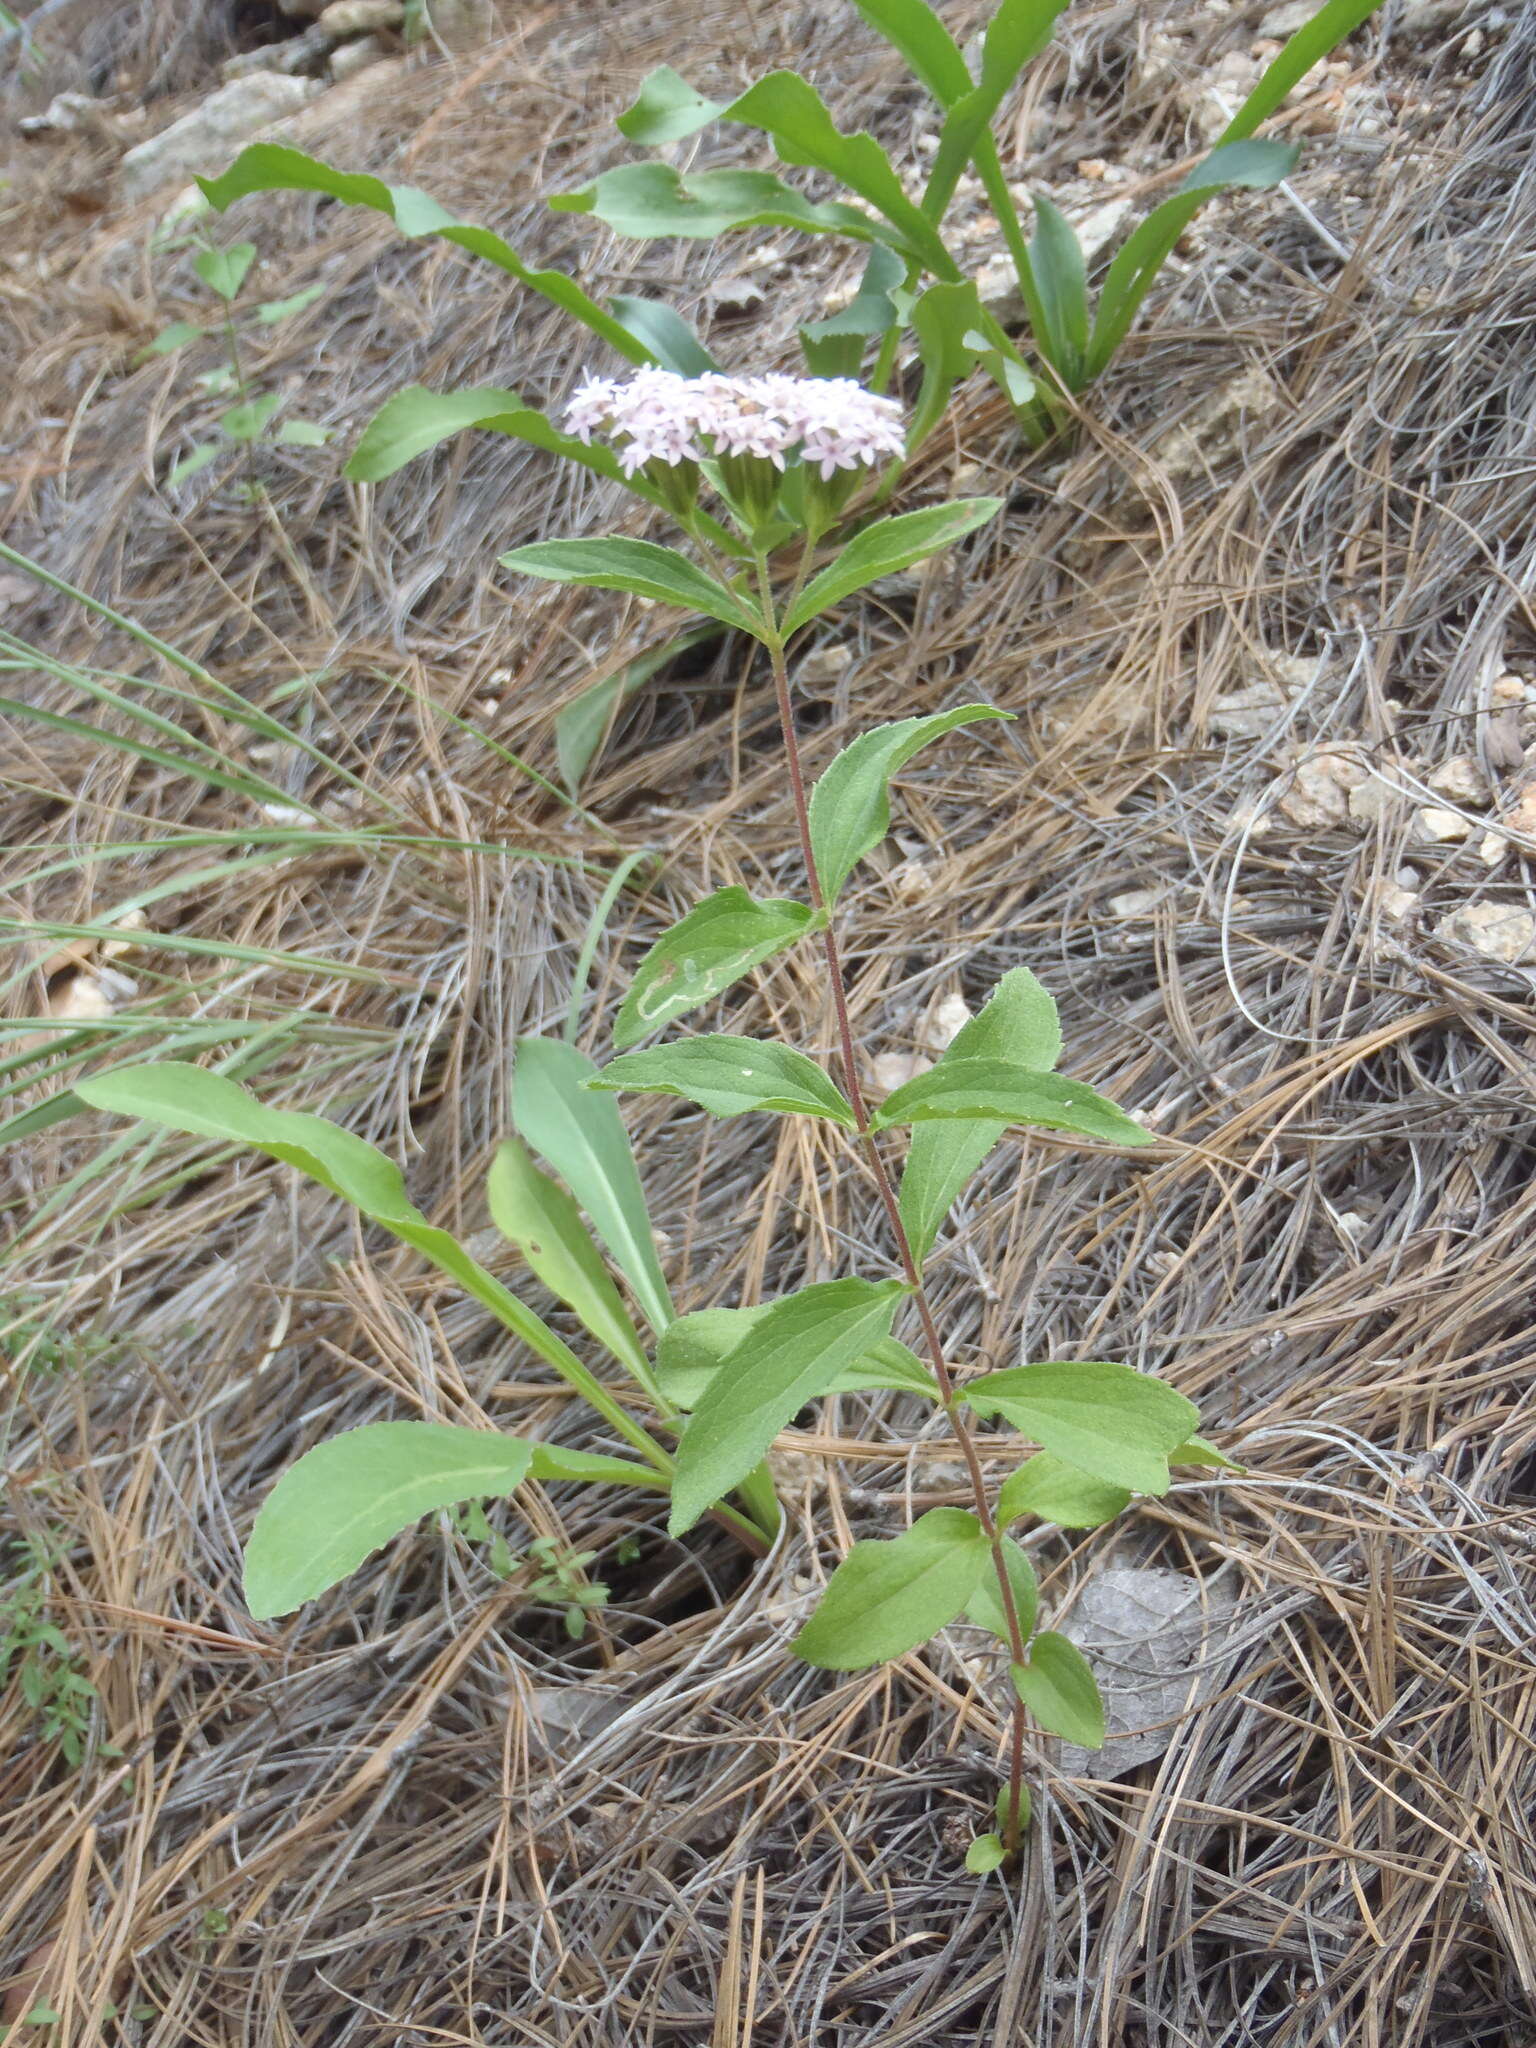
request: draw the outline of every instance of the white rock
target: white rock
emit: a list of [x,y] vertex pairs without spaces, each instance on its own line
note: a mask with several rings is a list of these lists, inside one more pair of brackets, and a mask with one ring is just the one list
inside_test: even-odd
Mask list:
[[1509,829],[1519,834],[1536,838],[1536,783],[1532,783],[1519,793],[1511,807],[1500,822]]
[[1268,419],[1285,407],[1285,398],[1276,384],[1263,370],[1251,365],[1216,388],[1154,444],[1151,453],[1158,468],[1174,481],[1205,475],[1214,464],[1234,452],[1248,423]]
[[1338,753],[1321,752],[1301,758],[1278,799],[1279,807],[1295,824],[1305,829],[1326,829],[1343,823],[1349,814],[1349,795],[1367,780],[1370,772],[1356,758]]
[[1413,913],[1419,906],[1420,898],[1416,893],[1387,878],[1380,877],[1373,880],[1366,886],[1365,897],[1367,908],[1394,921],[1400,921]]
[[1441,843],[1466,839],[1474,829],[1473,822],[1456,812],[1433,806],[1420,808],[1416,816],[1417,837]]
[[1348,800],[1348,815],[1358,823],[1373,825],[1391,822],[1404,807],[1407,791],[1376,773],[1370,773],[1366,780],[1350,790]]
[[796,666],[796,680],[803,684],[826,685],[836,683],[848,669],[854,658],[854,649],[846,643],[831,642],[823,644],[811,650]]
[[1536,957],[1536,917],[1522,908],[1489,902],[1465,904],[1437,922],[1435,935],[1450,944],[1470,948],[1488,958],[1509,965]]
[[401,27],[404,20],[404,0],[330,0],[330,4],[323,7],[318,18],[319,27],[326,33],[338,39]]
[[945,996],[936,1007],[927,1027],[926,1042],[941,1052],[947,1050],[962,1029],[971,1019],[971,1012],[963,996],[957,990]]
[[1485,833],[1479,843],[1477,851],[1480,859],[1488,868],[1493,869],[1500,865],[1510,850],[1510,842],[1501,833],[1490,831]]
[[1431,772],[1427,778],[1428,787],[1455,803],[1483,807],[1490,801],[1492,793],[1488,778],[1479,761],[1473,756],[1464,754],[1451,757]]
[[297,112],[325,90],[321,81],[264,71],[227,83],[172,125],[129,151],[120,162],[120,178],[124,196],[137,199],[163,183],[186,183],[194,174],[213,175],[224,170],[241,145],[255,133]]
[[1233,738],[1258,738],[1270,730],[1285,707],[1285,699],[1274,677],[1264,676],[1236,691],[1219,696],[1213,701],[1208,717],[1209,728],[1218,736]]
[[874,1084],[885,1093],[890,1093],[916,1077],[931,1070],[934,1062],[920,1055],[895,1052],[878,1054],[871,1062],[870,1069]]
[[1316,0],[1286,0],[1286,4],[1278,5],[1265,14],[1260,23],[1258,33],[1261,38],[1284,41],[1308,23],[1317,11]]
[[901,862],[889,874],[888,883],[893,895],[903,904],[912,905],[926,901],[932,896],[937,886],[933,870],[924,862],[914,857]]
[[1125,919],[1137,919],[1149,917],[1164,900],[1167,894],[1166,889],[1143,888],[1122,893],[1108,899],[1107,909],[1113,917]]
[[341,83],[376,64],[389,61],[390,55],[388,47],[377,35],[369,34],[344,43],[332,55],[330,61],[331,76],[337,83]]

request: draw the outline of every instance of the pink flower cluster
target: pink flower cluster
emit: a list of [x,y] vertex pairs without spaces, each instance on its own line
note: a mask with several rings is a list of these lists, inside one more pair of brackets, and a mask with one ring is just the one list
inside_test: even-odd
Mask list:
[[719,456],[752,456],[770,461],[780,472],[794,453],[828,480],[836,471],[880,463],[904,453],[901,407],[893,400],[869,392],[852,379],[821,379],[776,375],[737,377],[713,373],[690,379],[662,369],[644,368],[624,380],[589,377],[577,390],[564,413],[568,430],[589,446],[596,432],[614,440],[627,476],[652,460],[672,465]]

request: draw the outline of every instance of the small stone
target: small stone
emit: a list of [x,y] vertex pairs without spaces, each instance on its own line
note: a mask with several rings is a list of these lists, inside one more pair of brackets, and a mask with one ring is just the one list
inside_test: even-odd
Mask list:
[[1536,919],[1529,911],[1488,901],[1460,906],[1435,925],[1436,936],[1451,944],[1469,948],[1492,960],[1512,965],[1536,956]]
[[979,298],[1006,330],[1022,325],[1028,315],[1012,259],[1001,253],[982,264],[976,274],[975,283]]
[[1155,889],[1145,888],[1125,892],[1110,898],[1106,906],[1111,916],[1122,919],[1139,919],[1149,917],[1164,900],[1167,894],[1166,889]]
[[871,1062],[870,1070],[873,1081],[880,1090],[888,1094],[920,1075],[932,1069],[933,1061],[921,1055],[896,1052],[878,1054]]
[[1480,860],[1491,869],[1500,865],[1510,850],[1510,842],[1501,833],[1489,831],[1482,836],[1477,849]]
[[126,153],[118,167],[123,193],[129,199],[137,199],[165,182],[187,183],[197,172],[213,176],[224,169],[241,144],[257,132],[299,111],[325,89],[321,81],[265,71],[224,84],[184,117]]
[[958,991],[945,995],[934,1011],[926,1032],[926,1041],[937,1050],[944,1051],[948,1049],[961,1030],[971,1019],[972,1014],[963,996]]
[[318,15],[318,24],[321,30],[339,40],[380,30],[399,28],[404,22],[404,0],[331,0]]
[[227,81],[265,70],[293,75],[303,72],[325,60],[333,48],[333,38],[317,25],[296,36],[235,55],[221,65],[221,77]]
[[1358,760],[1341,754],[1319,753],[1300,759],[1278,801],[1280,809],[1297,825],[1305,829],[1326,829],[1343,823],[1349,814],[1349,793],[1363,784],[1369,773]]
[[888,877],[889,886],[896,899],[905,905],[914,905],[928,900],[933,894],[937,885],[932,869],[925,863],[917,859],[908,859],[898,864]]
[[1109,167],[1105,159],[1099,158],[1081,159],[1076,166],[1079,177],[1095,182],[1103,180]]
[[1285,700],[1276,682],[1271,677],[1263,677],[1237,691],[1218,696],[1212,703],[1208,718],[1211,731],[1219,736],[1231,738],[1258,738],[1270,729],[1285,706]]
[[1506,672],[1495,679],[1491,687],[1491,697],[1493,702],[1500,705],[1520,705],[1536,698],[1536,689],[1519,675],[1512,672]]
[[1473,755],[1452,756],[1427,776],[1428,787],[1453,802],[1480,807],[1490,802],[1492,793],[1488,778],[1479,761]]
[[1531,783],[1518,794],[1513,804],[1500,821],[1506,828],[1521,835],[1536,838],[1536,783]]
[[825,686],[837,683],[850,667],[854,657],[852,648],[844,643],[828,642],[814,648],[799,663],[796,670],[796,680],[802,684]]
[[330,60],[330,73],[335,82],[342,83],[374,65],[390,60],[390,50],[378,35],[368,34],[344,43],[335,50]]
[[1365,896],[1367,908],[1395,921],[1401,921],[1413,913],[1419,906],[1420,898],[1416,893],[1386,878],[1376,878],[1367,885]]
[[1467,838],[1474,828],[1472,822],[1458,813],[1435,807],[1422,807],[1416,815],[1416,825],[1419,838],[1440,842],[1451,842]]
[[1406,794],[1402,788],[1377,774],[1371,774],[1368,779],[1349,791],[1348,812],[1353,821],[1368,825],[1380,825],[1393,821],[1403,806]]
[[[1249,366],[1216,388],[1154,444],[1152,455],[1158,467],[1173,481],[1207,476],[1216,463],[1236,450],[1248,425],[1271,418],[1285,406],[1285,398],[1274,380],[1256,366]],[[1315,674],[1317,662],[1310,663]]]

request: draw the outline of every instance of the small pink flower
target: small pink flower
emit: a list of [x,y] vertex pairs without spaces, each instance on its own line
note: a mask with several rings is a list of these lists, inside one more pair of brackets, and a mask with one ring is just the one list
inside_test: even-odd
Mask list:
[[826,480],[836,471],[879,464],[904,452],[902,412],[896,401],[867,391],[854,380],[802,378],[776,374],[739,378],[716,372],[690,379],[658,368],[643,368],[624,380],[589,378],[577,389],[566,410],[566,426],[587,444],[598,431],[612,442],[627,476],[651,461],[672,465],[701,461],[711,455],[744,456],[766,461],[781,471],[796,454]]

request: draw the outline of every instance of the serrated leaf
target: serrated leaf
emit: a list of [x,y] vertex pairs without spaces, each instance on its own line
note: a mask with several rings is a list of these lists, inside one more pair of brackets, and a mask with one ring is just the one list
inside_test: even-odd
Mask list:
[[883,244],[871,245],[865,269],[855,296],[840,312],[798,329],[807,370],[815,377],[857,376],[866,339],[886,333],[896,324],[897,314],[890,293],[901,285],[907,268],[901,256]]
[[1152,1143],[1152,1134],[1087,1085],[1000,1059],[947,1059],[895,1090],[871,1117],[875,1130],[932,1120],[973,1119],[1065,1130],[1132,1148]]
[[995,1833],[987,1833],[973,1839],[966,1852],[965,1869],[972,1874],[987,1874],[999,1867],[1005,1859],[1006,1853],[1001,1837]]
[[653,1331],[659,1336],[675,1318],[670,1296],[658,1259],[649,1217],[631,1146],[616,1104],[609,1095],[592,1092],[584,1085],[599,1069],[575,1047],[556,1040],[529,1037],[518,1041],[514,1071],[512,1107],[515,1127],[524,1140],[548,1162],[580,1204],[631,1290]]
[[676,1536],[690,1528],[713,1502],[725,1495],[754,1469],[777,1434],[806,1402],[826,1392],[842,1370],[888,1333],[904,1284],[846,1279],[814,1285],[766,1306],[705,1389],[677,1447],[669,1530]]
[[857,1126],[853,1110],[823,1069],[801,1052],[778,1043],[722,1034],[709,1034],[641,1052],[624,1054],[607,1063],[587,1085],[594,1089],[648,1093],[690,1099],[715,1117],[728,1118],[751,1111],[807,1115],[830,1120],[851,1129]]
[[968,723],[1010,716],[987,705],[971,703],[931,717],[916,717],[877,727],[859,736],[836,756],[812,789],[809,808],[810,833],[817,872],[825,901],[830,908],[855,865],[883,840],[891,825],[889,778],[929,742]]
[[924,1643],[961,1613],[973,1595],[982,1573],[992,1569],[990,1545],[975,1516],[959,1508],[932,1508],[898,1538],[857,1541],[830,1580],[816,1611],[790,1645],[802,1660],[826,1669],[857,1670],[888,1660]]
[[1133,1498],[1130,1489],[1092,1478],[1044,1450],[1029,1459],[1005,1480],[998,1495],[997,1520],[1003,1528],[1027,1515],[1063,1528],[1082,1529],[1098,1527],[1123,1512]]
[[[664,1396],[684,1411],[694,1409],[721,1366],[770,1309],[771,1304],[742,1308],[703,1309],[677,1319],[663,1336],[658,1350],[657,1373]],[[827,1394],[875,1390],[896,1390],[935,1400],[939,1397],[933,1376],[909,1348],[892,1337],[884,1337],[845,1367],[825,1390]]]
[[557,582],[622,591],[689,611],[698,611],[761,638],[761,624],[756,613],[736,595],[677,551],[646,541],[616,536],[581,540],[558,540],[531,544],[499,557],[501,566],[523,574]]
[[[986,497],[956,500],[879,520],[859,533],[828,566],[810,581],[783,621],[783,634],[789,635],[854,592],[945,549],[995,516],[1002,508],[1003,500]],[[1003,716],[987,707],[987,715]]]
[[726,169],[684,174],[663,163],[653,162],[625,166],[602,173],[590,186],[549,200],[553,210],[592,214],[619,235],[642,240],[661,238],[711,239],[728,232],[756,226],[784,226],[812,232],[841,234],[860,241],[896,240],[895,232],[855,208],[835,202],[815,204],[770,173]]
[[811,907],[789,899],[756,900],[743,887],[731,885],[716,891],[661,937],[641,961],[614,1026],[613,1043],[621,1051],[718,995],[751,969],[789,947],[820,921]]
[[657,1391],[649,1360],[599,1252],[585,1228],[574,1200],[553,1180],[538,1169],[525,1145],[511,1138],[499,1146],[486,1181],[487,1202],[495,1225],[523,1254],[535,1276],[573,1311],[590,1333],[616,1357],[649,1392]]
[[723,104],[709,100],[668,65],[659,66],[648,74],[633,105],[616,119],[616,127],[629,141],[644,146],[659,147],[691,135],[723,112]]
[[528,1442],[489,1431],[422,1422],[399,1421],[365,1425],[322,1442],[287,1469],[262,1505],[245,1552],[245,1585],[248,1608],[258,1621],[287,1613],[345,1578],[376,1550],[430,1511],[511,1492],[527,1475],[535,1448]]
[[199,252],[193,259],[193,268],[205,284],[226,304],[236,297],[257,254],[255,244],[243,243],[224,249],[208,249]]
[[[1021,1637],[1027,1642],[1033,1631],[1038,1607],[1038,1584],[1034,1570],[1025,1552],[1014,1541],[1004,1538],[1002,1552],[1014,1599]],[[967,1620],[989,1631],[1006,1645],[1012,1640],[997,1579],[995,1562],[991,1570],[981,1578],[965,1610]]]
[[1042,1728],[1085,1749],[1098,1750],[1105,1745],[1104,1707],[1093,1672],[1079,1650],[1064,1635],[1043,1631],[1033,1642],[1027,1662],[1010,1666],[1014,1689]]
[[286,145],[259,143],[248,146],[219,178],[195,180],[210,204],[222,212],[238,198],[254,193],[279,190],[313,191],[385,214],[406,237],[437,236],[486,259],[574,317],[631,362],[642,363],[649,358],[628,332],[561,271],[530,268],[503,239],[484,228],[458,221],[430,195],[408,186],[392,187],[369,175],[344,173]]
[[998,1415],[1081,1473],[1136,1492],[1164,1494],[1170,1485],[1168,1456],[1199,1418],[1194,1405],[1161,1380],[1116,1363],[1086,1361],[1038,1363],[994,1372],[967,1384],[960,1395],[978,1415]]
[[[1002,1122],[943,1121],[914,1124],[900,1191],[900,1211],[915,1257],[921,1262],[932,1246],[938,1230],[964,1186],[1010,1126]],[[1019,966],[1006,972],[981,1010],[963,1026],[937,1065],[959,1059],[992,1058],[1008,1060],[1037,1071],[1049,1071],[1059,1060],[1062,1042],[1057,1005],[1027,967]]]

